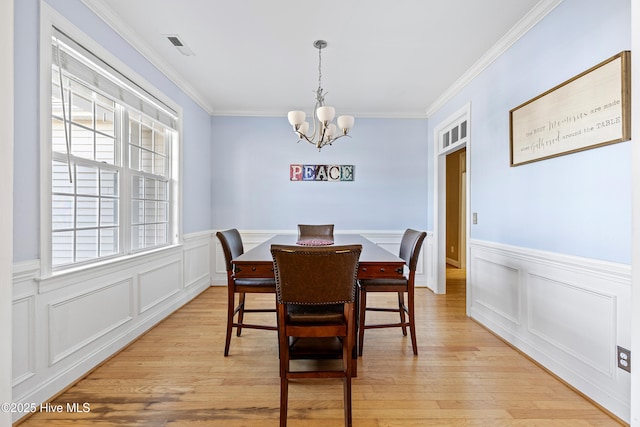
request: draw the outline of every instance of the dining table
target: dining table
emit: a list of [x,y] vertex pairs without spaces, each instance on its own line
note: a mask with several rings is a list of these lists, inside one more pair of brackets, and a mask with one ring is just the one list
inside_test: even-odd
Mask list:
[[[392,253],[366,238],[357,234],[334,234],[332,245],[349,245],[358,244],[362,245],[362,251],[360,256],[357,277],[359,279],[392,278],[401,278],[404,274],[405,261],[397,255]],[[305,246],[298,243],[298,237],[294,234],[278,234],[248,250],[243,254],[233,259],[234,273],[234,278],[274,278],[273,260],[270,250],[272,244]]]
[[[330,246],[349,245],[360,244],[362,249],[358,265],[357,279],[396,278],[402,278],[404,275],[405,261],[397,255],[392,253],[366,238],[357,234],[335,234],[331,243],[324,241],[317,241],[318,244]],[[275,278],[272,254],[270,249],[273,244],[298,246],[302,247],[316,244],[313,239],[306,241],[299,241],[296,234],[278,234],[248,250],[232,260],[234,278]],[[358,325],[358,310],[359,302],[356,296],[356,308],[355,312],[356,322],[356,337]],[[357,340],[355,340],[353,354],[354,359],[357,359]],[[357,376],[357,364],[354,363],[354,376]]]

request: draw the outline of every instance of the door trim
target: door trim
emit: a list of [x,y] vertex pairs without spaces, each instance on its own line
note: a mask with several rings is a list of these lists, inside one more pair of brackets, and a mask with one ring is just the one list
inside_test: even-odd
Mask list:
[[[434,292],[438,294],[446,294],[446,170],[446,155],[461,148],[466,147],[466,192],[465,197],[467,201],[465,217],[466,230],[465,241],[465,260],[469,259],[469,215],[470,178],[471,174],[470,165],[470,143],[471,139],[470,112],[470,103],[468,103],[451,115],[434,128],[434,231],[435,287]],[[466,135],[454,143],[444,146],[441,142],[442,134],[466,120]],[[469,303],[467,299],[467,313],[469,309]],[[467,274],[470,273],[466,264]]]

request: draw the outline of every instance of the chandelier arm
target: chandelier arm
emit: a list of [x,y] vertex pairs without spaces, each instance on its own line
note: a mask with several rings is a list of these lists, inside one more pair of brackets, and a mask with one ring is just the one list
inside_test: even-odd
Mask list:
[[351,138],[351,135],[346,134],[344,135],[340,135],[334,138],[329,141],[325,141],[320,143],[320,146],[315,142],[308,138],[306,135],[297,133],[299,138],[297,142],[305,141],[309,143],[319,149],[327,145],[332,145],[332,143],[341,138],[346,136],[347,137]]
[[326,144],[325,141],[325,136],[327,128],[327,126],[323,124],[321,134],[319,138],[318,143],[317,145],[322,146]]
[[312,111],[313,131],[312,135],[311,133],[311,138],[314,139],[316,138],[316,132],[319,132],[318,126],[318,120],[316,116],[316,112],[318,108],[318,107],[322,105],[317,99],[314,107]]
[[[303,140],[317,147],[317,143],[312,140],[315,138],[311,137],[311,138],[306,135],[299,132],[295,132],[299,138],[297,142],[303,141]],[[347,134],[342,134],[328,141],[321,142],[321,147],[322,147],[326,145],[330,145],[335,141],[343,137],[347,137],[351,138],[351,135]],[[324,132],[323,134],[323,138],[319,141],[323,141],[324,136]]]
[[316,145],[307,135],[296,132],[298,136],[299,137],[298,142],[303,141],[305,141],[315,146]]
[[332,139],[331,142],[337,141],[336,140],[346,136],[347,137],[351,138],[351,135],[345,134],[341,135],[340,135]]

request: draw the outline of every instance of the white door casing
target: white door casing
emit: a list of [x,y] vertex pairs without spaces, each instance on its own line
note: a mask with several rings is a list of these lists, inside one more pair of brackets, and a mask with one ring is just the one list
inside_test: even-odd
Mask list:
[[[446,293],[446,155],[461,148],[466,147],[466,164],[465,185],[466,193],[463,197],[469,201],[470,161],[470,102],[441,122],[434,130],[434,229],[435,264],[436,268],[434,293]],[[465,234],[463,238],[465,242],[465,249],[464,260],[468,259],[469,207],[470,203],[466,203],[465,222]],[[467,266],[460,265],[464,268],[468,270]]]

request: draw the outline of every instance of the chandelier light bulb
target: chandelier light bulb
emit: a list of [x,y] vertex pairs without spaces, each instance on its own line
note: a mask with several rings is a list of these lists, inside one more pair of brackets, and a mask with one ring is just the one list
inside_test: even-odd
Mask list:
[[300,125],[305,121],[306,115],[304,111],[290,111],[288,114],[288,119],[289,123],[295,127]]
[[354,116],[348,115],[343,115],[338,117],[337,122],[338,126],[343,132],[345,134],[353,127],[355,120]]
[[306,135],[309,129],[309,122],[305,121],[300,126],[298,130],[299,133],[303,135]]
[[331,106],[322,106],[317,109],[316,113],[319,120],[324,123],[330,122],[335,116],[335,108]]
[[337,135],[337,128],[335,124],[334,123],[330,123],[327,128],[326,135],[327,136],[329,140],[334,139]]

